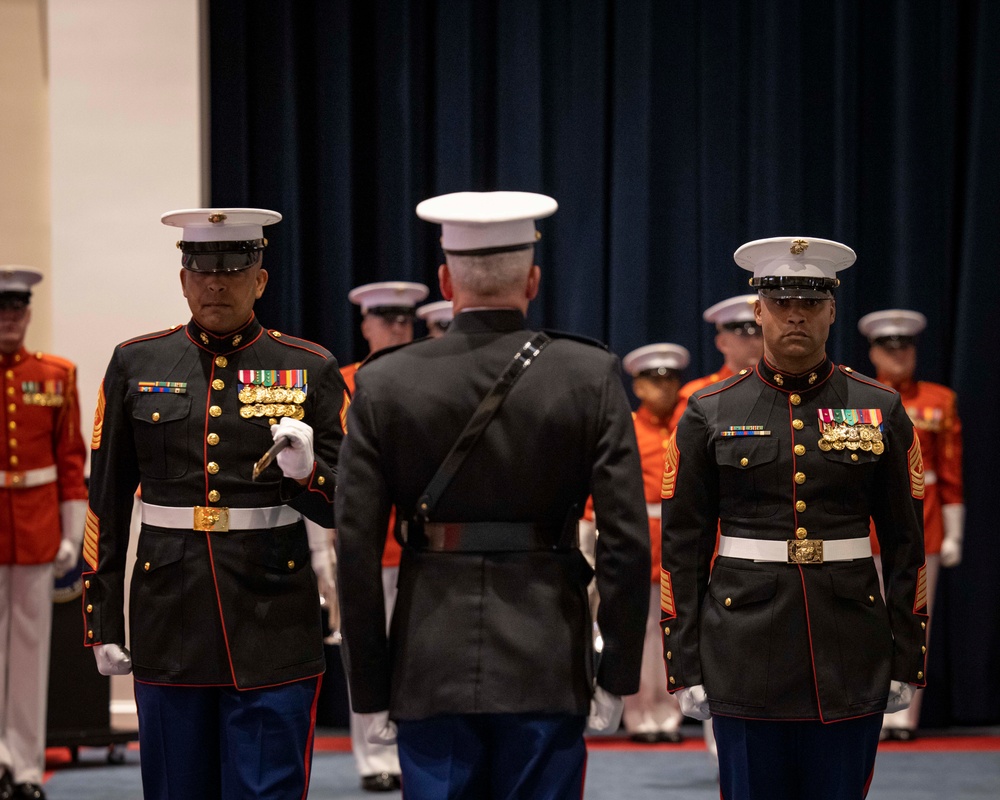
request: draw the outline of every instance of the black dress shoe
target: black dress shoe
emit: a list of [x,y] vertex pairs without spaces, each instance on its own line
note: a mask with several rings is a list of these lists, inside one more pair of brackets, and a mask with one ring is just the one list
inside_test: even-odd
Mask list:
[[684,736],[679,731],[673,730],[671,731],[662,731],[657,734],[657,741],[666,743],[677,744],[683,742]]
[[5,768],[0,774],[0,800],[13,800],[15,789],[11,775]]
[[658,732],[636,732],[629,735],[631,741],[642,744],[654,744],[660,741]]
[[392,774],[384,772],[372,775],[362,776],[361,781],[361,787],[364,791],[375,792],[385,792],[399,790],[401,786],[400,776],[396,774]]
[[15,799],[20,800],[45,800],[45,794],[42,788],[39,784],[31,783],[21,783],[16,785]]

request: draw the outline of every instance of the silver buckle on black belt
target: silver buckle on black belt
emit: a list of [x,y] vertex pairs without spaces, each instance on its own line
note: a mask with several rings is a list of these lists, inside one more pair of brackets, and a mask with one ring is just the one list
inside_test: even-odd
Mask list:
[[439,552],[507,552],[552,551],[559,547],[562,529],[558,526],[510,522],[419,523],[403,520],[400,524],[400,534],[404,543],[417,549]]

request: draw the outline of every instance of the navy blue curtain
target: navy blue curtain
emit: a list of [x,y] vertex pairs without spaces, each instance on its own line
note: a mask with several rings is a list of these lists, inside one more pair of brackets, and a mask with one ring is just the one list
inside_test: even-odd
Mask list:
[[1000,369],[992,317],[1000,306],[1000,107],[1000,5],[986,0],[740,0],[295,0],[210,0],[212,204],[278,208],[286,218],[272,230],[266,260],[273,279],[258,311],[265,324],[322,342],[343,362],[366,352],[347,293],[356,284],[389,279],[422,280],[437,294],[438,229],[417,219],[412,209],[425,197],[458,190],[520,189],[548,193],[561,203],[557,215],[540,223],[543,289],[531,312],[533,323],[599,337],[620,353],[653,341],[677,341],[692,350],[691,378],[708,373],[721,362],[700,314],[710,303],[747,290],[747,274],[731,261],[735,247],[751,239],[779,235],[833,238],[855,247],[859,261],[843,275],[829,353],[865,373],[872,370],[855,324],[863,313],[886,307],[918,308],[930,321],[920,345],[920,377],[945,383],[958,390],[965,429],[968,524],[965,561],[942,575],[934,626],[925,726],[1000,722],[1000,547],[992,501]]

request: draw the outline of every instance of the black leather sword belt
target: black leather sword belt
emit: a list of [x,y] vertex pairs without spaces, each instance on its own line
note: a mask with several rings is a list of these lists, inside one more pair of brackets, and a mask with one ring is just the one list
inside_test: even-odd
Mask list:
[[563,530],[562,526],[531,523],[503,522],[426,523],[422,525],[402,520],[400,524],[400,535],[404,543],[417,549],[439,552],[505,552],[550,551],[560,549]]

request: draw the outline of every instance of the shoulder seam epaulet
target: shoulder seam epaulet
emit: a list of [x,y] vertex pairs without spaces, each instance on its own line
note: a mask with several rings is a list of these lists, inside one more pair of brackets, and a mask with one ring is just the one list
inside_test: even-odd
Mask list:
[[125,341],[118,345],[119,348],[123,348],[129,345],[155,339],[164,337],[174,333],[182,329],[183,325],[177,325],[172,328],[148,334],[141,335]]
[[609,351],[608,345],[597,339],[580,334],[570,332],[551,329],[543,329],[543,332],[554,339],[568,339]]
[[275,329],[267,329],[268,336],[275,342],[291,347],[308,351],[326,358],[330,358],[332,354],[327,349],[316,343],[305,339],[287,334],[283,334]]
[[[753,374],[753,370],[748,369],[722,380],[720,387],[699,396],[699,400],[724,391],[736,385]],[[697,395],[696,391],[692,396]],[[714,385],[709,383],[709,386]]]
[[842,374],[859,382],[885,391],[891,394],[898,394],[895,389],[878,382],[878,381],[867,377],[856,372],[851,368],[844,365],[838,365],[838,368]]
[[362,361],[358,363],[358,370],[371,362],[391,353],[412,345],[432,339],[434,337],[426,336],[407,342],[389,346],[367,355]]
[[52,366],[56,366],[64,369],[68,371],[72,371],[76,369],[74,362],[60,356],[48,353],[38,351],[34,354],[36,359]]

